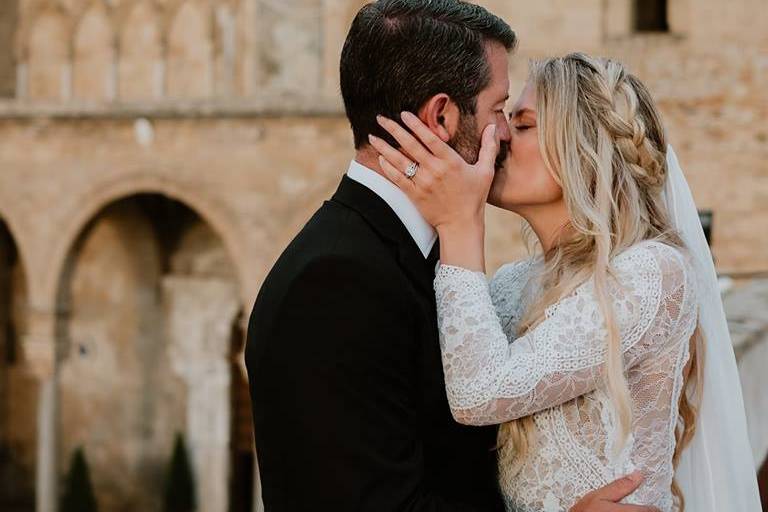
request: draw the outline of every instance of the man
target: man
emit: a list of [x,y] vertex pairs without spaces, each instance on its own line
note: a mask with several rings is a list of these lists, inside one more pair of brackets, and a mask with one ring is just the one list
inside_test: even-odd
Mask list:
[[[267,512],[298,511],[504,511],[504,504],[496,484],[496,427],[466,427],[453,421],[445,394],[432,283],[437,257],[436,234],[406,197],[381,174],[376,153],[368,144],[369,133],[394,142],[376,123],[377,113],[398,120],[400,111],[415,111],[428,126],[469,161],[477,160],[481,134],[486,125],[495,122],[502,143],[498,163],[505,159],[509,134],[504,109],[508,96],[508,54],[516,45],[516,35],[504,21],[478,6],[454,0],[380,0],[362,8],[354,20],[343,49],[340,68],[342,93],[357,152],[335,195],[320,208],[280,257],[263,284],[250,318],[246,356],[264,501]],[[574,511],[646,511],[643,507],[625,509],[613,504],[634,489],[639,482],[627,479],[584,499]]]

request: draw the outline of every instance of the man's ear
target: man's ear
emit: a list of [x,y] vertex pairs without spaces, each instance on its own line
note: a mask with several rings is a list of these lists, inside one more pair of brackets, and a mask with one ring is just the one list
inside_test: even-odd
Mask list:
[[447,142],[456,134],[459,124],[459,110],[457,105],[452,101],[448,95],[444,93],[440,93],[430,98],[421,108],[418,113],[418,117],[426,124],[429,129],[439,137],[442,141]]

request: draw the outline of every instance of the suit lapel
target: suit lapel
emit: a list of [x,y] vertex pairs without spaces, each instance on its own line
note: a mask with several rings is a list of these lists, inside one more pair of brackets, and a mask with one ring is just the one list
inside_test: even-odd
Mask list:
[[371,227],[375,231],[391,246],[402,269],[409,277],[423,292],[431,294],[432,290],[433,269],[428,268],[428,264],[418,246],[397,215],[383,199],[363,185],[351,179],[345,175],[331,201],[344,205],[360,214]]

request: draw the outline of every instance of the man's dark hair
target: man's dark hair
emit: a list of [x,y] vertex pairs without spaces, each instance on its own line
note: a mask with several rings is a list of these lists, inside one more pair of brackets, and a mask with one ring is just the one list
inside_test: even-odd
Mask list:
[[401,111],[417,112],[428,99],[439,93],[445,93],[456,103],[462,115],[475,115],[477,95],[490,83],[490,67],[486,54],[486,42],[495,41],[511,51],[516,45],[516,35],[506,22],[479,6],[458,0],[379,0],[363,7],[355,17],[342,50],[340,66],[340,83],[347,116],[351,124],[356,149],[368,143],[367,136],[373,134],[394,143],[391,137],[377,125],[375,115],[381,114],[399,121]]

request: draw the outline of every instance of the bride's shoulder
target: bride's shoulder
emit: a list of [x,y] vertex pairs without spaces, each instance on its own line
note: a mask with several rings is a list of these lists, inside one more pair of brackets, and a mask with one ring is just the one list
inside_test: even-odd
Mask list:
[[652,239],[639,242],[626,249],[615,257],[614,263],[617,268],[638,277],[643,274],[651,274],[663,279],[675,278],[685,280],[686,275],[690,273],[691,262],[686,249],[659,240]]
[[491,287],[494,288],[504,287],[521,281],[527,277],[537,261],[537,257],[529,257],[529,258],[518,260],[504,264],[497,270],[491,280]]
[[657,260],[676,260],[683,264],[687,261],[687,257],[685,249],[660,240],[652,239],[647,239],[634,244],[623,251],[616,256],[616,261],[629,261],[641,259],[644,257],[652,257]]

